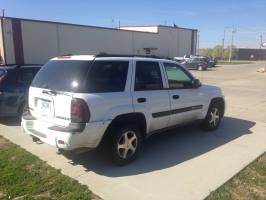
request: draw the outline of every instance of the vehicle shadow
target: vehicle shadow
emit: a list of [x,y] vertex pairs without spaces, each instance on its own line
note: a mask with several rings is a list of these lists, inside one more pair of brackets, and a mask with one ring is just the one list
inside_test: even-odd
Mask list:
[[0,124],[2,124],[8,126],[20,126],[21,122],[21,120],[20,120],[15,117],[0,117]]
[[92,171],[98,174],[110,177],[119,177],[140,174],[171,167],[206,153],[216,148],[240,137],[243,135],[253,133],[249,130],[255,125],[255,122],[229,117],[225,117],[223,120],[219,129],[213,132],[207,132],[201,131],[197,125],[191,125],[179,128],[152,136],[145,142],[137,160],[127,166],[119,167],[111,163],[107,156],[97,151],[92,151],[80,154],[66,153],[65,156],[68,157],[73,165],[83,165],[88,171]]

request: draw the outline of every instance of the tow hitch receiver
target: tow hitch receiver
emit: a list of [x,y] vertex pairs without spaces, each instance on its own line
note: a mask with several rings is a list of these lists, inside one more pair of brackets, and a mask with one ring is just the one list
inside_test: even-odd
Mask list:
[[43,142],[38,138],[32,135],[31,134],[32,138],[32,141],[38,144],[42,144]]

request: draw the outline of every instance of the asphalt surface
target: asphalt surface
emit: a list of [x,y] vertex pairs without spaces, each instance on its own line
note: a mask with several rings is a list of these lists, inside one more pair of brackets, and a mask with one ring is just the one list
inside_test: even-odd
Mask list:
[[0,119],[0,134],[46,161],[52,166],[61,170],[65,174],[76,179],[87,186],[95,193],[106,200],[165,199],[203,199],[260,155],[266,151],[266,75],[255,72],[263,63],[256,64],[234,65],[226,65],[213,68],[205,72],[192,71],[203,83],[217,85],[223,89],[227,103],[225,117],[219,129],[214,132],[202,132],[197,125],[191,125],[156,135],[147,140],[138,159],[128,166],[118,167],[111,164],[102,153],[93,151],[77,155],[69,153],[62,155],[58,155],[53,147],[45,144],[35,145],[27,135],[23,134],[17,123],[11,119]]

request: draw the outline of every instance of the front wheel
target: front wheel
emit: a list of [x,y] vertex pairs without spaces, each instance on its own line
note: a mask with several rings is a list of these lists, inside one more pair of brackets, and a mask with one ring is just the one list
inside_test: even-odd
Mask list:
[[219,127],[222,117],[222,109],[221,105],[217,102],[213,102],[215,103],[211,103],[211,104],[208,111],[207,115],[202,124],[203,129],[208,130],[206,131],[211,131],[217,129]]
[[136,158],[141,146],[142,142],[142,136],[138,127],[132,126],[126,126],[118,128],[117,128],[114,132],[112,139],[111,148],[112,160],[115,164],[120,165],[125,165],[131,162]]

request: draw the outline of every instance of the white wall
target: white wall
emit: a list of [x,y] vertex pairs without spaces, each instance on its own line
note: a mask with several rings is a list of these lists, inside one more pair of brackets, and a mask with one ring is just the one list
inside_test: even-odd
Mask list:
[[59,50],[60,54],[96,54],[101,52],[117,54],[132,54],[133,49],[132,46],[132,36],[131,32],[127,31],[121,31],[114,29],[105,29],[90,27],[82,27],[66,25],[58,25],[59,29]]
[[13,38],[12,25],[12,21],[9,19],[4,19],[3,23],[4,27],[4,33],[3,31],[5,43],[6,62],[6,63],[10,64],[14,64],[15,62],[14,45]]
[[36,64],[43,63],[47,62],[47,60],[59,54],[57,40],[57,29],[56,24],[46,23],[42,23],[29,21],[25,21],[21,20],[22,35],[23,47],[24,57],[24,61],[25,63]]
[[120,29],[125,30],[130,30],[134,31],[147,32],[158,33],[158,26],[142,26],[144,27],[140,26],[136,26],[130,27],[131,26],[127,27],[120,27]]
[[[142,31],[133,31],[105,28],[81,26],[65,24],[24,20],[21,20],[22,37],[23,45],[24,59],[25,63],[44,63],[55,56],[67,54],[96,54],[101,52],[113,54],[137,54],[146,55],[144,48],[154,48],[149,54],[167,57],[183,56],[185,54],[190,54],[191,50],[191,46],[192,30],[188,29],[180,29],[162,26],[150,27],[143,27],[144,32]],[[12,30],[11,19],[7,19],[5,27],[6,28],[5,35],[7,59],[10,63],[14,63],[14,50]],[[150,33],[148,33],[146,28],[150,28]]]
[[179,39],[178,51],[179,55],[191,54],[191,45],[192,31],[188,31],[184,29],[180,29],[179,32],[179,36],[178,41]]

